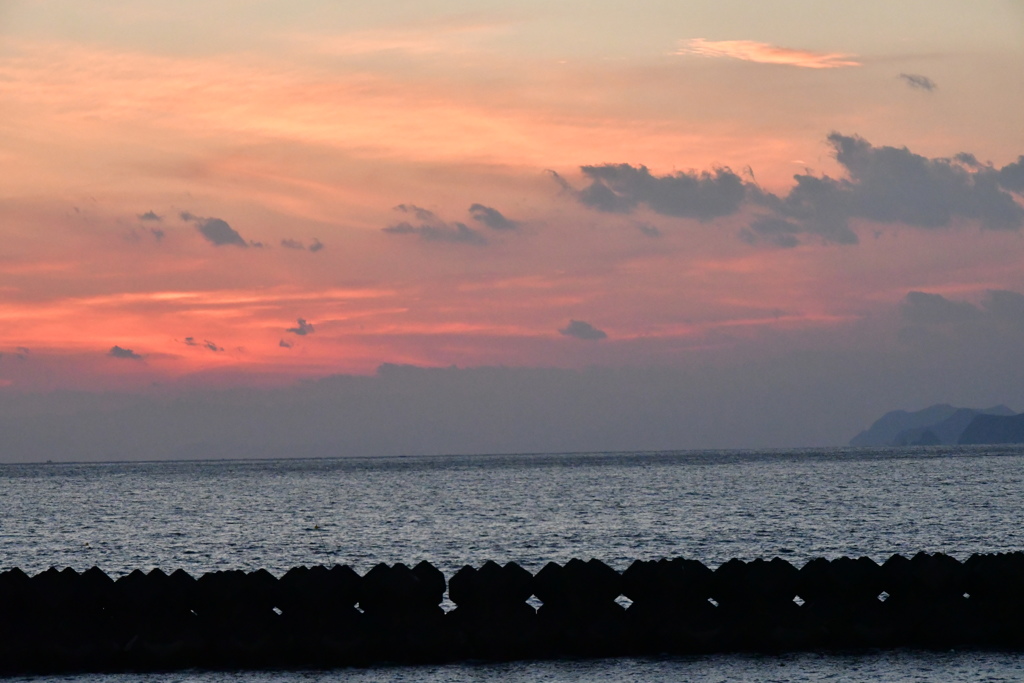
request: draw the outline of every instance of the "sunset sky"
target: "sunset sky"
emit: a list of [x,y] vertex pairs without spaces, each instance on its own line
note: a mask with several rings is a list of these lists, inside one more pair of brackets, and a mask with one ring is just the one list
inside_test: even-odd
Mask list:
[[[643,376],[677,376],[696,403],[706,389],[709,411],[757,411],[758,401],[794,418],[787,428],[734,428],[635,448],[840,444],[884,411],[939,403],[1024,409],[1024,7],[1020,0],[535,1],[395,0],[361,3],[320,0],[95,0],[0,0],[0,402],[45,414],[71,391],[116,396],[179,396],[257,389],[271,395],[338,375],[379,379],[381,365],[470,370],[491,367],[551,374],[622,372],[633,392],[643,392]],[[803,434],[807,419],[832,421]],[[496,439],[482,450],[519,447]],[[691,412],[682,402],[666,421]]]

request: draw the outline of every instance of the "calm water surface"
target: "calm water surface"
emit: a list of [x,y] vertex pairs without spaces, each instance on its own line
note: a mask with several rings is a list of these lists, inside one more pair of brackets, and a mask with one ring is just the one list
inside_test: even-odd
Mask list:
[[[348,563],[362,574],[377,563],[431,561],[449,576],[465,564],[514,560],[535,571],[547,561],[597,557],[622,570],[634,559],[682,556],[715,566],[731,558],[784,557],[799,566],[810,558],[869,555],[880,562],[895,552],[942,551],[964,560],[972,553],[1024,549],[1024,447],[961,448],[751,452],[688,452],[266,461],[0,465],[0,486],[5,510],[0,522],[0,567],[18,566],[31,574],[53,565],[83,570],[95,564],[116,577],[137,568],[184,569],[196,575],[210,570],[266,568],[278,575],[298,564]],[[90,676],[33,680],[119,681],[327,681],[622,680],[1015,680],[1024,678],[1019,656],[995,653],[894,653],[752,657],[507,664],[260,674],[171,674],[155,677]]]

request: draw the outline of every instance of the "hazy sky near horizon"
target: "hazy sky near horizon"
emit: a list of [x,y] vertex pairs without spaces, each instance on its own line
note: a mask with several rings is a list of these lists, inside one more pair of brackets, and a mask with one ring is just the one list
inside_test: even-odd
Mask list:
[[[848,412],[857,430],[882,407],[915,409],[934,402],[1024,405],[1020,352],[1024,329],[1024,1],[909,0],[641,1],[380,0],[374,3],[262,0],[146,1],[0,0],[0,390],[7,398],[53,391],[203,391],[256,386],[287,387],[337,374],[373,375],[382,364],[446,367],[663,369],[699,379],[724,411],[744,389],[743,367],[773,403]],[[797,420],[789,430],[711,436],[678,446],[800,445]],[[862,384],[856,401],[838,384],[851,376]]]

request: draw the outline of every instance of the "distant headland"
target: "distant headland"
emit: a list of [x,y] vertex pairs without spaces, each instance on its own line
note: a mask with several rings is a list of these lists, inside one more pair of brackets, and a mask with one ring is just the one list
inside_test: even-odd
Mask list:
[[986,409],[960,408],[945,404],[937,404],[915,412],[900,410],[887,413],[850,440],[850,446],[908,446],[1024,443],[1024,413],[1016,413],[1004,405],[999,405]]

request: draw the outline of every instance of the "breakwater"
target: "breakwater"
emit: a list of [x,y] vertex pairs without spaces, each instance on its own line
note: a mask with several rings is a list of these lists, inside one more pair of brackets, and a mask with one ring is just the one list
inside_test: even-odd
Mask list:
[[[636,561],[622,573],[597,560],[550,563],[534,574],[514,563],[465,567],[448,579],[429,563],[377,565],[362,576],[348,566],[293,568],[279,578],[264,570],[211,572],[196,578],[183,571],[134,571],[115,580],[96,567],[81,573],[53,568],[30,577],[17,568],[0,573],[0,674],[70,671],[167,670],[185,668],[300,668],[465,660],[842,649],[880,647],[1024,649],[1024,553],[973,555],[963,562],[947,555],[921,553],[909,558],[896,554],[880,565],[869,558],[815,559],[798,568],[783,559],[726,562],[714,570],[695,560]],[[445,612],[441,606],[446,591],[455,608]]]

